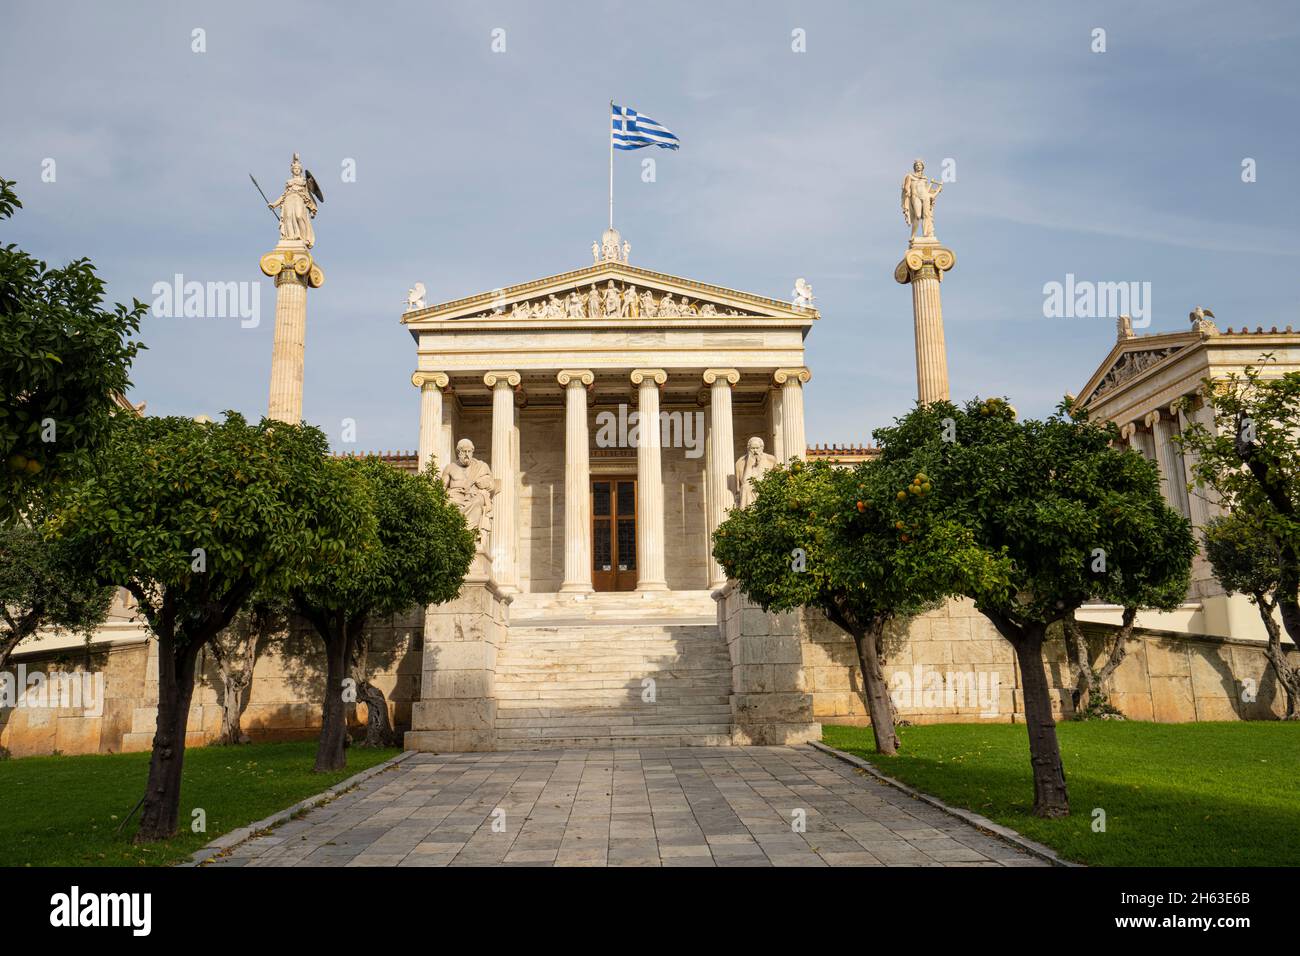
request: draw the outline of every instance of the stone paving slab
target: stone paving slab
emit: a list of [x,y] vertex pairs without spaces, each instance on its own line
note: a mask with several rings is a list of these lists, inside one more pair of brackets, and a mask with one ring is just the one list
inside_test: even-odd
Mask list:
[[811,746],[576,750],[414,755],[335,800],[267,834],[240,843],[205,866],[1043,866],[1048,863],[870,777]]

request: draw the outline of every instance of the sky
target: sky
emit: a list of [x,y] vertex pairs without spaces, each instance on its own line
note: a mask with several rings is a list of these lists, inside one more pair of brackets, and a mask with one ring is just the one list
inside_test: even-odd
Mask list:
[[[1149,291],[1147,332],[1182,331],[1195,304],[1214,310],[1220,326],[1300,326],[1298,152],[1300,7],[1293,3],[727,2],[112,3],[10,2],[0,32],[0,176],[15,181],[25,208],[0,227],[0,237],[56,265],[87,255],[105,278],[109,300],[154,302],[156,282],[259,282],[260,318],[149,316],[129,396],[153,414],[265,413],[276,293],[257,265],[277,240],[276,226],[248,175],[277,197],[296,150],[324,188],[313,252],[327,279],[309,298],[303,416],[325,430],[337,450],[414,450],[417,439],[416,345],[399,323],[407,288],[421,280],[432,304],[585,266],[607,218],[609,99],[653,117],[679,135],[682,148],[617,154],[615,222],[631,245],[633,265],[784,300],[800,275],[812,284],[821,316],[806,340],[808,441],[859,445],[916,401],[911,295],[892,275],[908,244],[899,187],[916,156],[945,184],[936,206],[936,235],[957,257],[941,287],[952,397],[1006,395],[1024,415],[1047,415],[1064,393],[1078,392],[1115,342],[1115,317],[1045,316],[1045,285],[1066,280],[1134,283]],[[641,159],[655,159],[655,181],[643,182]],[[344,444],[344,420],[355,421],[355,444]]]

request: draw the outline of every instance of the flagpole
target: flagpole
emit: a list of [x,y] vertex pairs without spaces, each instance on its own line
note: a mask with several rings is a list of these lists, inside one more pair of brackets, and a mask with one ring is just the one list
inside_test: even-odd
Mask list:
[[609,119],[610,128],[609,131],[609,229],[613,230],[614,179],[614,172],[613,168],[614,150],[612,126],[612,116],[613,102],[611,98],[610,102]]

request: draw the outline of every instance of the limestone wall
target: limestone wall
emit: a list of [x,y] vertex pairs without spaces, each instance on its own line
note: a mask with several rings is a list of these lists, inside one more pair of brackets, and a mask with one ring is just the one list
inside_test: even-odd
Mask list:
[[[16,756],[54,753],[102,753],[149,750],[155,730],[157,699],[157,645],[142,629],[131,627],[136,636],[50,650],[33,649],[15,654],[8,671],[13,674],[21,663],[27,673],[88,672],[104,676],[104,699],[101,714],[90,713],[100,707],[0,707],[0,745]],[[324,663],[320,641],[304,622],[295,622],[288,634],[270,643],[257,660],[248,704],[241,725],[253,740],[283,740],[315,737],[320,727]],[[377,620],[371,627],[370,680],[388,696],[391,721],[399,728],[410,724],[412,703],[419,698],[422,620],[418,613]],[[186,746],[199,746],[216,740],[221,728],[220,681],[210,655],[204,654],[192,701]],[[354,724],[363,724],[366,714],[362,704],[352,716]]]
[[[1285,695],[1272,675],[1260,643],[1139,628],[1130,643],[1127,658],[1111,679],[1111,703],[1132,719],[1167,722],[1277,718],[1285,712]],[[1020,673],[1011,647],[969,601],[959,599],[913,620],[905,630],[897,630],[887,637],[885,675],[892,688],[900,681],[906,694],[898,716],[914,723],[1018,721],[1023,713]],[[861,695],[860,672],[852,639],[817,612],[805,609],[800,616],[804,675],[813,699],[813,717],[822,723],[869,724]],[[1073,683],[1059,632],[1046,644],[1044,655],[1055,714],[1063,718],[1071,712],[1070,693]],[[1085,632],[1099,662],[1105,625],[1085,624]],[[992,694],[996,674],[998,694]]]

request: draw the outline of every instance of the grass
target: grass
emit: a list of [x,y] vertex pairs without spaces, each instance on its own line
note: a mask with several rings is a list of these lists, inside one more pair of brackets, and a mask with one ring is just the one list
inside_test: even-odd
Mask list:
[[[1300,723],[1262,722],[1158,724],[1128,720],[1059,723],[1058,732],[1072,809],[1069,818],[1049,820],[1032,817],[1033,787],[1024,725],[948,724],[900,728],[901,749],[894,758],[876,754],[870,728],[826,726],[824,743],[867,760],[888,775],[954,805],[970,809],[1057,850],[1064,858],[1092,865],[1123,866],[1292,866],[1300,864]],[[1105,832],[1093,832],[1097,809],[1105,812]]]
[[[150,753],[36,757],[0,761],[0,790],[5,810],[0,816],[0,866],[131,866],[166,865],[179,862],[224,833],[270,815],[397,754],[397,749],[349,748],[347,769],[327,774],[312,774],[316,741],[188,748],[185,755],[179,835],[163,843],[135,847],[130,841],[139,813],[118,835],[116,827],[142,796],[147,776]],[[206,833],[191,832],[192,812],[196,807],[206,811]]]

